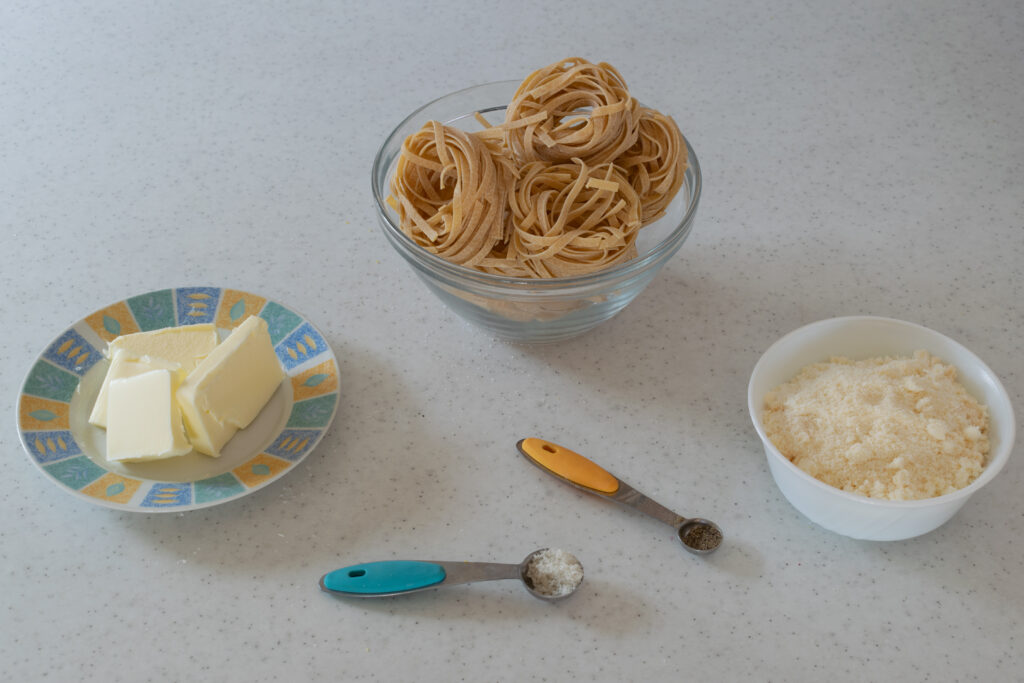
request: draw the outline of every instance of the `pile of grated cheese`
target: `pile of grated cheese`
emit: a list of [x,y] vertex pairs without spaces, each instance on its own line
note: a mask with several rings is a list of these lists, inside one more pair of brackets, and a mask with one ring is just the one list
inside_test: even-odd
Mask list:
[[948,494],[968,485],[982,473],[990,447],[988,409],[971,396],[958,381],[956,369],[924,351],[916,351],[911,359],[886,357],[857,361],[840,357],[806,367],[792,380],[766,394],[763,421],[766,434],[779,451],[808,474],[836,488],[874,498],[894,500],[916,500]]

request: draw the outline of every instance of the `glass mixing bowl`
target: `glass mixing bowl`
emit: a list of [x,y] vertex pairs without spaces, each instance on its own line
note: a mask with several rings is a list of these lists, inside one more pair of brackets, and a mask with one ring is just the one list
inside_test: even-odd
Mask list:
[[517,342],[538,343],[559,341],[582,334],[617,314],[649,284],[690,233],[701,193],[701,176],[697,156],[687,140],[688,163],[683,185],[661,219],[639,230],[637,241],[638,257],[601,271],[573,277],[534,279],[492,275],[451,263],[424,250],[400,230],[397,213],[386,203],[391,177],[404,140],[431,119],[472,132],[483,128],[473,115],[478,112],[494,124],[504,121],[504,111],[521,82],[505,81],[471,87],[442,97],[418,109],[403,120],[385,140],[374,161],[370,177],[380,225],[389,242],[433,293],[457,314],[499,338]]

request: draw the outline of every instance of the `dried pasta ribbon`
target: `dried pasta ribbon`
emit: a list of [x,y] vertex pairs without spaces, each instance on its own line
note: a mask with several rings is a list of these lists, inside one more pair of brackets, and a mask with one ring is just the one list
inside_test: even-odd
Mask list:
[[574,57],[545,67],[530,74],[521,84],[507,109],[504,125],[504,142],[518,164],[536,161],[563,163],[577,158],[588,164],[596,165],[613,161],[636,142],[638,133],[637,102],[630,96],[624,80],[615,68],[605,63],[593,64],[582,58]]
[[[537,277],[534,273],[518,256],[513,243],[510,239],[504,243],[496,246],[489,256],[478,264],[477,269],[487,273],[509,277],[532,278]],[[508,221],[509,229],[512,221]]]
[[620,157],[616,161],[625,171],[633,187],[641,198],[641,222],[646,226],[662,216],[682,185],[688,161],[687,149],[680,131],[672,118],[650,108],[641,107],[639,111],[639,133],[636,143]]
[[421,247],[456,264],[473,267],[485,260],[496,245],[505,239],[506,194],[513,181],[511,162],[504,160],[496,145],[467,132],[432,121],[404,141],[391,184],[391,195],[387,201],[399,215],[400,229]]
[[547,278],[579,275],[599,270],[632,258],[636,253],[635,238],[641,226],[639,197],[621,171],[614,164],[606,163],[591,168],[577,158],[573,163],[553,165],[542,161],[528,163],[520,169],[520,175],[509,198],[511,211],[512,237],[509,251],[534,277]]

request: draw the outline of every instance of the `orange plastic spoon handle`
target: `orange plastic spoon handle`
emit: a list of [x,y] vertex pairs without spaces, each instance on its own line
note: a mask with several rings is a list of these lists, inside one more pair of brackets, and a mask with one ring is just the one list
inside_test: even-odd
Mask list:
[[521,453],[545,470],[576,485],[600,494],[610,496],[616,493],[620,487],[620,482],[616,477],[585,457],[569,449],[539,438],[528,438],[520,441],[517,445]]

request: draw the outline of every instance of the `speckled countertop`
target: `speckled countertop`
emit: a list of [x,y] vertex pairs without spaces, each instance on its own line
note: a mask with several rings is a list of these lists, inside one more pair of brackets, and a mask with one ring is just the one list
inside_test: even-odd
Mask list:
[[[776,490],[746,411],[745,390],[751,366],[773,339],[805,323],[842,314],[882,314],[931,326],[971,347],[1000,376],[1017,408],[1024,404],[1024,161],[1024,11],[1016,0],[974,2],[736,3],[609,3],[601,9],[554,3],[273,3],[4,3],[0,9],[0,243],[0,382],[4,388],[0,501],[0,657],[9,680],[93,681],[266,680],[1010,680],[1019,678],[1024,640],[1024,515],[1020,445],[1002,474],[939,531],[902,543],[857,542],[813,526]],[[701,157],[706,185],[694,233],[653,284],[617,318],[577,340],[535,349],[492,341],[443,308],[388,246],[375,223],[367,175],[379,142],[408,111],[441,94],[473,84],[519,77],[540,66],[574,54],[616,64],[637,96],[673,114]],[[319,326],[338,355],[342,387],[337,420],[319,447],[286,478],[230,504],[178,515],[131,514],[90,505],[59,490],[22,453],[14,423],[16,394],[37,353],[66,326],[102,305],[142,292],[184,284],[216,284],[253,291],[292,305]],[[557,606],[539,603],[511,581],[458,587],[393,600],[349,603],[319,592],[318,576],[344,564],[390,557],[514,561],[542,545],[568,548],[584,562],[587,578],[578,595]],[[715,519],[729,542],[706,560],[686,555],[664,526],[570,489],[526,465],[513,449],[528,434],[574,446],[671,508]]]

